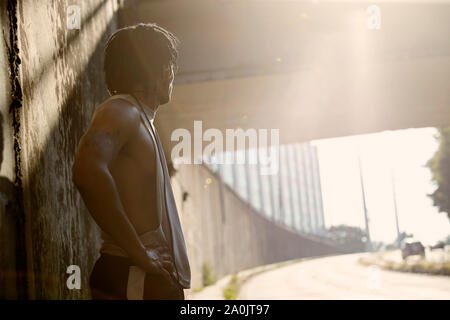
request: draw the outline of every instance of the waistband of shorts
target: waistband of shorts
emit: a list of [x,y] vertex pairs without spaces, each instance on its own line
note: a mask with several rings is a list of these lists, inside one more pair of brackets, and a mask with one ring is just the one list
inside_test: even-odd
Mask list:
[[[147,248],[157,248],[163,246],[167,246],[166,238],[165,237],[160,224],[158,228],[151,230],[140,235],[139,237],[143,244]],[[103,238],[103,242],[100,253],[129,258],[127,252],[115,243],[111,238],[104,234]]]

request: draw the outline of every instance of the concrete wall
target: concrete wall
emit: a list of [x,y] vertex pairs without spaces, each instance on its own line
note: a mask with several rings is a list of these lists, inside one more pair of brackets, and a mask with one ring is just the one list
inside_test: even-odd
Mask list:
[[301,257],[315,256],[335,253],[339,251],[330,244],[316,237],[307,235],[300,235],[268,219],[255,211],[246,203],[241,200],[232,189],[220,182],[219,177],[202,165],[181,165],[172,179],[172,183],[187,246],[192,272],[192,289],[202,285],[203,264],[208,264],[216,277],[222,276],[237,271],[260,265]]
[[10,42],[10,37],[12,33],[10,26],[10,18],[6,0],[0,3],[0,23],[2,34],[2,41],[0,41],[0,271],[0,299],[14,299],[19,297],[22,293],[18,292],[17,279],[17,269],[23,262],[20,258],[16,260],[16,250],[23,249],[24,243],[17,239],[19,237],[18,226],[23,222],[20,218],[16,200],[16,189],[14,184],[15,176],[15,154],[13,144],[14,131],[12,121],[9,110],[12,102],[12,82],[9,77],[10,69],[14,64],[9,62],[10,53],[7,46]]
[[[103,78],[103,48],[107,38],[117,27],[117,1],[88,0],[66,1],[20,1],[9,1],[9,10],[3,10],[0,19],[3,29],[12,29],[19,38],[6,42],[17,50],[10,55],[17,58],[12,80],[7,79],[8,72],[3,41],[0,47],[1,83],[0,92],[1,114],[3,118],[3,142],[4,156],[0,176],[8,188],[14,180],[20,199],[16,202],[24,206],[10,222],[2,211],[0,226],[3,230],[7,223],[9,235],[2,234],[1,251],[3,256],[7,254],[10,265],[15,263],[10,254],[11,249],[28,270],[27,283],[20,282],[17,289],[24,291],[19,297],[23,298],[52,299],[88,298],[88,275],[97,256],[100,243],[98,229],[86,210],[71,181],[71,168],[77,144],[91,117],[95,106],[107,96]],[[69,290],[66,286],[67,277],[66,270],[69,265],[80,265],[82,280],[81,290]],[[68,30],[66,22],[68,5],[79,5],[81,16],[81,29]],[[14,83],[14,79],[18,80],[19,88],[11,104],[8,84]],[[26,252],[6,241],[6,237],[26,244]],[[6,294],[2,293],[5,297],[14,298],[18,293],[11,292]],[[14,223],[25,221],[24,225],[14,228]],[[12,137],[16,145],[13,151],[11,144]],[[19,230],[20,235],[13,235],[14,230]],[[12,103],[11,113],[6,112]],[[10,18],[5,17],[5,12],[10,13]],[[17,125],[9,123],[16,121]]]
[[[100,243],[97,227],[86,210],[71,180],[71,168],[76,147],[90,120],[95,106],[107,97],[103,76],[103,49],[107,38],[116,28],[116,2],[98,0],[80,1],[47,1],[45,6],[40,2],[25,1],[20,4],[19,23],[22,64],[23,100],[22,122],[24,130],[20,133],[23,144],[22,160],[23,164],[24,203],[26,216],[28,256],[28,267],[34,277],[30,283],[30,292],[34,293],[36,298],[88,298],[88,276],[96,258]],[[69,265],[77,265],[81,267],[82,281],[81,291],[68,290],[66,286],[66,270]],[[68,30],[66,26],[66,8],[77,3],[81,9],[81,30]]]

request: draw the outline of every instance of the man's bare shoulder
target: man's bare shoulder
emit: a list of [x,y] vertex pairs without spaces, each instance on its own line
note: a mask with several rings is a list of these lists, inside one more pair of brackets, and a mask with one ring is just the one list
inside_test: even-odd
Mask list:
[[116,129],[123,129],[132,130],[138,127],[140,122],[140,112],[137,106],[126,100],[117,98],[119,99],[109,99],[98,105],[93,115],[91,123],[90,129],[96,129],[112,127]]
[[135,120],[140,118],[140,112],[136,105],[125,99],[118,98],[116,99],[110,99],[106,100],[97,106],[96,110],[95,110],[93,118],[97,117],[108,118],[117,118],[117,120],[121,119],[126,120]]
[[102,103],[96,108],[89,126],[87,130],[80,141],[79,148],[80,153],[90,152],[94,149],[97,153],[99,149],[106,150],[113,147],[115,153],[138,131],[140,124],[140,113],[136,106],[126,100],[120,99],[109,99]]

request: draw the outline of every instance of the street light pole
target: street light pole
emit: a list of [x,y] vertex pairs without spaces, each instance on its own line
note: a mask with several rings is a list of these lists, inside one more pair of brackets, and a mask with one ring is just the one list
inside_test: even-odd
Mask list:
[[366,248],[367,252],[372,250],[372,245],[370,236],[369,223],[368,210],[367,210],[365,193],[363,177],[362,172],[362,168],[359,151],[359,147],[358,149],[358,161],[359,167],[360,181],[361,185],[362,197],[364,213],[365,220],[366,236]]
[[396,197],[395,183],[394,176],[394,170],[392,167],[391,172],[391,178],[392,184],[393,198],[394,210],[396,226],[397,234],[397,243],[399,250],[401,246],[400,232],[398,218],[397,202]]

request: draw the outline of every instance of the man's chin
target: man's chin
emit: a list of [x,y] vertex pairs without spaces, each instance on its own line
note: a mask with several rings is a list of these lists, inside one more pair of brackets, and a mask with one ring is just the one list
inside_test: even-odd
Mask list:
[[161,104],[162,105],[168,104],[170,101],[171,100],[170,97],[168,97],[162,101]]

